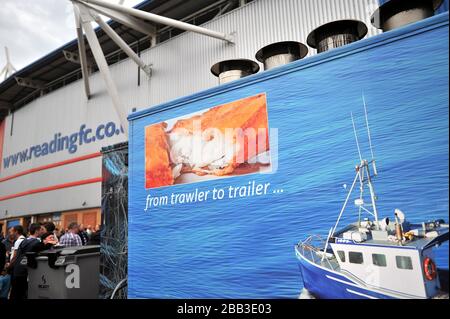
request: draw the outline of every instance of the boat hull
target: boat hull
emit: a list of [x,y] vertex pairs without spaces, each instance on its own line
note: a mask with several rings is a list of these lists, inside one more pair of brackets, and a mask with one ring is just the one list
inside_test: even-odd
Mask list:
[[320,299],[397,299],[396,297],[387,295],[364,288],[343,275],[319,266],[311,262],[304,257],[297,251],[297,257],[299,266],[303,279],[304,286],[311,294]]

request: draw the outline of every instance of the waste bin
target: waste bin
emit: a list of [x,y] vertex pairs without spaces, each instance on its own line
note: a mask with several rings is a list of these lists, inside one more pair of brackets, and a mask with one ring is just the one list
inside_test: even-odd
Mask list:
[[29,280],[28,285],[28,299],[97,299],[99,294],[99,267],[100,245],[90,246],[56,248],[38,253],[27,253],[27,258],[22,261],[27,263]]

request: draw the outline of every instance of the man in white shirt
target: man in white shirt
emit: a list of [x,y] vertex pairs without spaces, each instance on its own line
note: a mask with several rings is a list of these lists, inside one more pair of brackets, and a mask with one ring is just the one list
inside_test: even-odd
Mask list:
[[10,260],[14,260],[13,259],[20,245],[25,238],[24,231],[23,227],[20,225],[16,225],[10,229],[11,234],[14,236],[15,240],[13,247],[11,249]]

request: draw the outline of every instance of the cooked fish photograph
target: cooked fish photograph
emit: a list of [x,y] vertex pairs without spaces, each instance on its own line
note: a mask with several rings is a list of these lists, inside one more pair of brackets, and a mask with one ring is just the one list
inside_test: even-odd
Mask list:
[[186,116],[147,126],[145,130],[145,160],[146,188],[155,188],[179,184],[191,183],[218,178],[270,171],[270,156],[267,105],[265,93],[200,111]]

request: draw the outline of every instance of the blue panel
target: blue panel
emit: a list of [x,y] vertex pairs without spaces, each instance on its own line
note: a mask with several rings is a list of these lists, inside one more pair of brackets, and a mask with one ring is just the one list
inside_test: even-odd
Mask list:
[[441,6],[440,6],[436,12],[436,13],[440,14],[438,13],[448,12],[449,10],[449,0],[444,0],[444,1]]
[[[342,184],[350,184],[354,175],[353,167],[358,161],[350,117],[352,111],[360,130],[360,140],[364,155],[369,155],[367,138],[362,130],[364,123],[362,91],[367,101],[375,151],[379,164],[379,177],[376,182],[380,215],[393,218],[394,208],[401,208],[412,222],[432,218],[448,219],[449,118],[448,35],[448,13],[300,61],[152,109],[130,115],[129,247],[128,294],[129,298],[279,298],[296,298],[303,287],[294,252],[294,244],[313,233],[326,234],[335,221],[347,192]],[[278,164],[275,174],[256,174],[145,190],[145,155],[144,130],[149,125],[266,92],[269,126],[278,129],[278,141],[271,140],[272,157]],[[253,181],[270,184],[268,195],[210,201],[193,204],[167,205],[145,211],[147,197],[169,196],[198,190],[227,189],[231,186],[244,186]],[[448,267],[448,245],[437,254],[437,265]],[[342,222],[354,221],[355,215],[346,214]]]
[[7,229],[8,229],[17,225],[20,225],[20,220],[18,219],[14,220],[11,220],[7,221]]

